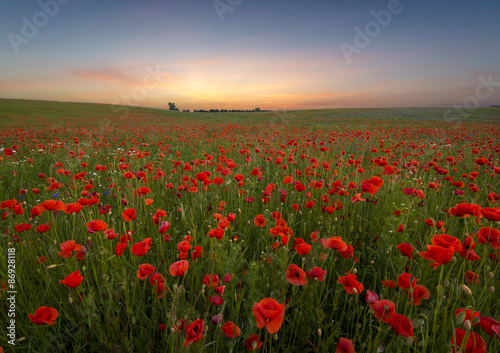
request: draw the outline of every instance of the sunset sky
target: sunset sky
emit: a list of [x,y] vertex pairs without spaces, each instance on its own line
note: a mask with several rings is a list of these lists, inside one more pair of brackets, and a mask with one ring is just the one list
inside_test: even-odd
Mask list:
[[[180,109],[240,108],[293,109],[358,107],[450,106],[463,103],[468,96],[476,96],[482,107],[500,103],[500,2],[496,1],[376,0],[285,1],[265,0],[133,0],[60,0],[22,1],[4,2],[0,16],[0,98],[17,98],[134,105],[163,108],[168,108],[167,102],[175,102]],[[476,87],[489,79],[498,85],[482,90],[478,98]],[[379,13],[379,23],[373,16]]]

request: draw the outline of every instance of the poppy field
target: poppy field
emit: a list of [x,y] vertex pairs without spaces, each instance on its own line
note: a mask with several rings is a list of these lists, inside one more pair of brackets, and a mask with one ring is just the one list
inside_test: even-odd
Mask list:
[[292,120],[284,124],[261,121],[254,123],[190,123],[188,119],[144,122],[134,118],[103,125],[86,122],[4,127],[0,131],[0,254],[0,302],[3,332],[0,345],[5,351],[34,352],[319,352],[500,352],[500,126],[494,122],[448,123],[441,120],[419,121],[376,118],[370,121],[337,119],[311,126]]

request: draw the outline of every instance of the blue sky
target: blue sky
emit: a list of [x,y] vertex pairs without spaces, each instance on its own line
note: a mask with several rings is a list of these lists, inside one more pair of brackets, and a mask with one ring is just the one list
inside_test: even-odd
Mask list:
[[[174,101],[180,109],[221,108],[301,109],[351,107],[444,106],[461,103],[475,92],[481,77],[500,83],[500,3],[491,1],[464,1],[392,0],[388,1],[344,0],[323,1],[225,0],[122,1],[43,0],[6,2],[0,15],[0,97],[139,105],[163,108]],[[500,103],[500,87],[477,100],[482,107]],[[369,38],[362,46],[356,45],[356,28]],[[391,16],[383,26],[373,16],[374,12]],[[25,20],[32,24],[36,34],[26,32]],[[50,10],[43,10],[41,3],[50,4]],[[345,47],[353,50],[346,54]]]

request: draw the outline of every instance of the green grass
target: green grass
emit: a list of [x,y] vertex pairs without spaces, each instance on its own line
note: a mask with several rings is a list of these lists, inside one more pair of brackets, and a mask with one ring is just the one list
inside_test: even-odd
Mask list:
[[[0,99],[0,126],[29,126],[33,124],[40,126],[71,123],[91,125],[108,124],[139,123],[156,124],[176,122],[181,123],[210,123],[217,124],[226,123],[253,124],[263,122],[270,122],[278,124],[297,124],[318,127],[342,122],[368,124],[370,120],[397,122],[420,121],[444,121],[445,113],[448,108],[373,108],[333,109],[261,112],[243,113],[185,113],[159,109],[140,107],[114,106],[107,104],[81,103],[11,99]],[[464,121],[481,122],[500,122],[500,107],[494,108],[479,108],[470,112],[470,116]]]

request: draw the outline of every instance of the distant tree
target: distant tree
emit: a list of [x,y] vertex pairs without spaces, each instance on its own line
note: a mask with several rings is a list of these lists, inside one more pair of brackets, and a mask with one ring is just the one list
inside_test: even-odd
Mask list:
[[168,102],[170,103],[168,103],[169,107],[169,110],[179,111],[179,110],[175,105],[175,103]]
[[261,111],[259,107],[258,107],[253,110],[256,112],[260,112]]

